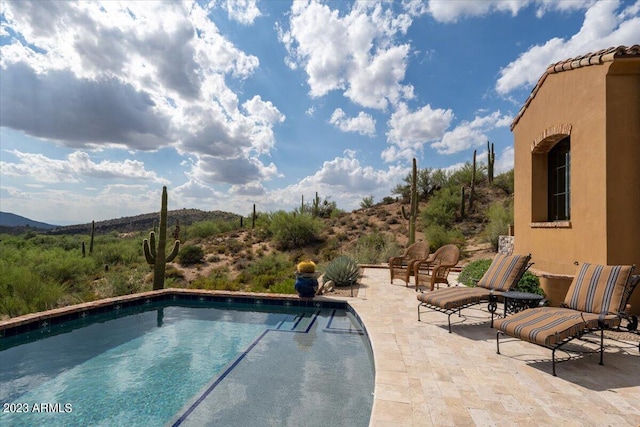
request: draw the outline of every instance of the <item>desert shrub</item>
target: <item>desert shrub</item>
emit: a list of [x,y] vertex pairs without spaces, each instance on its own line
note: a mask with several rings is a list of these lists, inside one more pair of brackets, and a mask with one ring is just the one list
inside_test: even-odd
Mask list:
[[364,209],[373,207],[374,203],[374,196],[372,195],[364,197],[360,203],[360,207]]
[[196,289],[219,290],[237,291],[240,290],[240,284],[236,281],[230,279],[227,271],[223,269],[216,269],[211,271],[208,277],[204,277],[200,276],[190,283],[189,287]]
[[295,285],[295,278],[290,278],[277,283],[270,288],[270,292],[282,294],[296,294]]
[[178,257],[180,265],[184,266],[202,263],[204,257],[204,253],[203,249],[199,246],[195,245],[187,245],[180,249]]
[[195,222],[186,228],[185,235],[191,238],[204,238],[218,235],[239,228],[239,222],[234,221],[212,220],[208,220],[206,221],[201,221]]
[[383,196],[382,203],[385,204],[391,204],[395,202],[396,201],[395,198],[394,198],[390,196],[385,196],[384,198]]
[[433,252],[444,245],[451,244],[455,244],[461,247],[464,245],[465,240],[461,231],[456,229],[446,227],[439,225],[431,225],[424,230],[425,238],[429,243],[431,252]]
[[[463,167],[457,170],[450,174],[448,178],[446,186],[451,187],[459,188],[461,186],[470,186],[473,174],[473,167],[472,163],[466,162]],[[476,173],[475,178],[477,183],[486,179],[486,173],[487,169],[485,165],[481,163],[476,165]]]
[[481,259],[472,262],[462,269],[461,273],[460,273],[457,281],[467,286],[475,286],[475,281],[479,280],[484,274],[488,269],[492,261],[491,259]]
[[457,210],[460,204],[460,195],[450,188],[443,188],[434,194],[425,208],[420,214],[421,223],[425,229],[433,225],[449,227],[455,222]]
[[285,277],[291,277],[295,268],[293,262],[287,259],[287,257],[283,254],[271,254],[253,261],[242,273],[252,279],[264,275],[268,275],[280,278]]
[[283,211],[279,211],[274,214],[270,226],[270,232],[273,237],[273,241],[277,249],[282,250],[293,249],[305,246],[318,240],[320,232],[322,228],[322,223],[316,218],[310,215],[296,215],[292,213],[287,213]]
[[[111,239],[107,240],[97,239],[94,245],[94,252],[91,256],[95,258],[100,265],[129,265],[144,262],[144,258],[141,248],[141,241],[136,239]],[[87,252],[88,255],[88,247]]]
[[512,195],[514,192],[514,169],[511,169],[510,171],[497,175],[494,179],[492,184],[497,187],[501,189],[508,195]]
[[488,223],[484,231],[485,240],[491,244],[494,250],[498,250],[498,245],[499,235],[508,235],[508,228],[509,224],[513,224],[513,204],[508,202],[507,206],[500,202],[494,202],[487,208],[486,215],[488,219]]
[[0,270],[3,272],[0,276],[0,314],[13,317],[33,312],[42,311],[58,307],[58,302],[64,295],[67,290],[64,285],[48,280],[44,280],[32,269],[28,266],[11,264],[4,260],[0,260]]
[[376,264],[388,261],[389,257],[399,255],[401,251],[394,237],[390,235],[374,231],[373,233],[361,235],[358,239],[350,254],[358,263],[369,264]]

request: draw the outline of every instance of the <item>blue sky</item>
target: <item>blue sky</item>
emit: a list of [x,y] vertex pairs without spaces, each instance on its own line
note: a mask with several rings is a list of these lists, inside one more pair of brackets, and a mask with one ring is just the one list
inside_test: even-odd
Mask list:
[[190,2],[120,2],[2,1],[0,14],[0,210],[55,224],[82,223],[158,211],[162,185],[169,186],[169,209],[194,208],[249,214],[254,203],[259,211],[292,210],[317,193],[345,210],[357,209],[365,196],[380,202],[408,174],[413,156],[421,167],[456,169],[471,159],[475,148],[481,160],[486,159],[486,140],[495,143],[498,173],[513,167],[513,138],[508,127],[548,64],[613,46],[640,44],[640,1],[554,1],[550,0],[345,2],[222,0]]

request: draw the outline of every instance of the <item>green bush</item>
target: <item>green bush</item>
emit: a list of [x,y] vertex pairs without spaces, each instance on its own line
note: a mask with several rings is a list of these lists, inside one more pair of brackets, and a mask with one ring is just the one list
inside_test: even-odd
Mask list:
[[269,227],[270,233],[273,237],[273,241],[277,249],[282,250],[293,249],[302,247],[319,240],[319,234],[322,228],[322,223],[316,218],[310,215],[302,214],[287,213],[283,211],[279,211],[272,215],[272,220]]
[[237,229],[239,226],[239,220],[236,225],[235,221],[211,220],[206,221],[199,221],[189,225],[186,229],[185,236],[192,238],[205,238],[218,235],[230,231]]
[[180,249],[178,257],[180,265],[184,266],[202,263],[204,258],[204,253],[203,249],[199,246],[193,245],[187,245]]
[[440,225],[434,225],[436,224],[428,226],[424,231],[425,238],[429,243],[431,252],[435,252],[439,248],[448,244],[455,244],[461,247],[464,245],[465,240],[461,231],[456,229],[450,228]]
[[514,192],[514,168],[509,171],[501,174],[495,177],[492,184],[497,187],[501,189],[508,195],[512,195]]
[[360,203],[360,207],[364,209],[373,207],[374,205],[374,196],[372,195],[364,197]]
[[491,244],[494,250],[498,250],[498,245],[499,235],[508,235],[508,228],[510,224],[513,224],[513,204],[510,203],[506,206],[500,202],[494,202],[487,208],[486,215],[488,219],[488,223],[484,230],[485,240]]
[[456,212],[460,205],[460,196],[458,191],[455,191],[450,188],[443,188],[434,194],[427,205],[420,214],[420,218],[424,229],[434,225],[448,227],[452,226],[456,219]]
[[358,263],[365,264],[376,264],[388,261],[391,256],[396,256],[401,254],[401,250],[393,236],[375,231],[372,233],[363,235],[358,238],[350,254]]
[[475,286],[475,281],[478,281],[484,274],[488,269],[492,261],[491,259],[482,259],[471,262],[463,268],[458,278],[458,282],[470,287]]

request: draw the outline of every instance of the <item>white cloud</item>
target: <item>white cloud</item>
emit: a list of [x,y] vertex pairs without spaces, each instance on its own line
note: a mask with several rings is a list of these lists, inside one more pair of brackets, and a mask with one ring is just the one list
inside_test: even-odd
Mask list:
[[343,157],[336,157],[332,160],[323,162],[322,166],[318,171],[295,184],[285,188],[271,191],[266,194],[265,201],[276,209],[281,209],[285,206],[295,207],[299,206],[301,195],[306,195],[305,199],[318,192],[319,197],[324,200],[326,198],[337,203],[338,207],[346,210],[357,209],[362,198],[373,194],[375,200],[380,200],[390,194],[392,189],[409,173],[409,168],[397,166],[392,166],[385,170],[378,170],[370,166],[364,166],[356,157],[356,153],[352,150],[346,150]]
[[372,137],[375,136],[376,132],[375,128],[376,122],[374,118],[370,115],[361,111],[356,117],[348,118],[345,113],[341,108],[337,108],[333,112],[329,122],[344,132],[353,132]]
[[473,121],[463,121],[451,131],[446,132],[440,141],[432,143],[431,146],[437,150],[440,154],[453,154],[471,148],[481,146],[487,142],[488,138],[485,132],[500,127],[506,127],[510,125],[512,117],[503,115],[498,111],[489,115],[480,117],[475,117]]
[[387,133],[387,141],[395,145],[386,150],[383,154],[385,161],[393,161],[399,158],[409,159],[415,156],[416,152],[421,150],[424,144],[442,137],[455,116],[451,110],[437,109],[432,109],[431,105],[426,105],[415,111],[410,111],[406,104],[401,103],[396,110],[391,116],[388,122],[389,131]]
[[77,182],[89,178],[94,178],[107,180],[111,179],[134,180],[146,180],[165,184],[169,181],[157,176],[155,172],[146,170],[143,162],[128,159],[122,162],[116,162],[105,160],[98,163],[93,162],[87,152],[77,151],[69,154],[66,160],[51,159],[41,154],[24,153],[13,149],[10,153],[19,158],[19,163],[0,162],[2,173],[8,176],[22,176],[31,178],[37,181],[50,183],[65,182]]
[[403,99],[413,98],[413,86],[401,84],[405,76],[409,46],[405,44],[394,45],[396,35],[405,34],[412,21],[412,17],[423,11],[414,4],[408,2],[405,13],[394,14],[388,5],[369,2],[357,2],[349,12],[341,16],[338,10],[332,10],[329,5],[311,1],[297,1],[292,3],[288,32],[279,28],[279,36],[289,52],[286,62],[292,68],[303,67],[307,74],[311,97],[321,97],[334,90],[341,90],[346,97],[359,105],[370,108],[385,109],[390,102],[393,106]]
[[503,12],[509,12],[514,16],[530,2],[519,0],[493,0],[471,1],[430,0],[428,1],[428,11],[437,21],[447,23],[452,22],[456,22],[463,17],[482,16],[494,11]]
[[454,23],[463,18],[471,17],[484,16],[494,12],[505,13],[509,13],[514,17],[522,10],[532,5],[536,10],[536,15],[541,18],[547,11],[559,11],[564,12],[584,9],[594,4],[596,0],[493,0],[471,1],[429,0],[427,8],[428,13],[437,21],[445,23]]
[[[255,164],[254,156],[269,154],[275,145],[274,127],[286,119],[273,104],[257,95],[240,104],[238,96],[229,86],[227,80],[247,78],[259,65],[258,58],[243,52],[222,35],[203,7],[194,2],[145,1],[141,2],[4,2],[3,7],[5,32],[16,35],[9,44],[0,46],[0,82],[3,92],[0,102],[0,125],[45,140],[52,140],[67,147],[82,148],[118,147],[133,150],[153,150],[172,145],[182,154],[214,157],[219,160],[233,158],[246,165]],[[260,14],[255,1],[228,1],[221,5],[229,12],[231,18],[249,25]],[[237,179],[234,172],[227,169],[231,176],[212,173],[222,182],[232,182]]]
[[261,16],[261,12],[257,6],[257,0],[226,0],[224,3],[224,7],[227,11],[230,18],[246,25],[252,24],[257,17]]
[[496,158],[494,167],[495,171],[495,175],[497,175],[508,171],[514,168],[514,146],[509,146],[504,149],[500,155]]
[[567,40],[559,38],[553,38],[541,45],[533,46],[500,71],[500,76],[496,84],[496,91],[503,95],[521,87],[533,86],[549,65],[556,62],[603,49],[612,46],[637,44],[638,40],[638,28],[640,28],[640,7],[628,7],[621,12],[619,11],[620,3],[616,1],[602,1],[593,3],[586,11],[583,24],[580,31]]

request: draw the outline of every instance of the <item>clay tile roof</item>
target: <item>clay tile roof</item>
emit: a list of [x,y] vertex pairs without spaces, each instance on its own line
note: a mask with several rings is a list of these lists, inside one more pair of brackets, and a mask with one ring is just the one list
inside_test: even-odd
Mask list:
[[628,57],[640,57],[640,45],[636,44],[631,46],[624,46],[612,47],[574,58],[567,59],[550,65],[546,70],[539,80],[512,123],[510,129],[512,130],[518,122],[544,82],[548,75],[592,65],[600,65],[607,62],[612,62],[614,59]]

